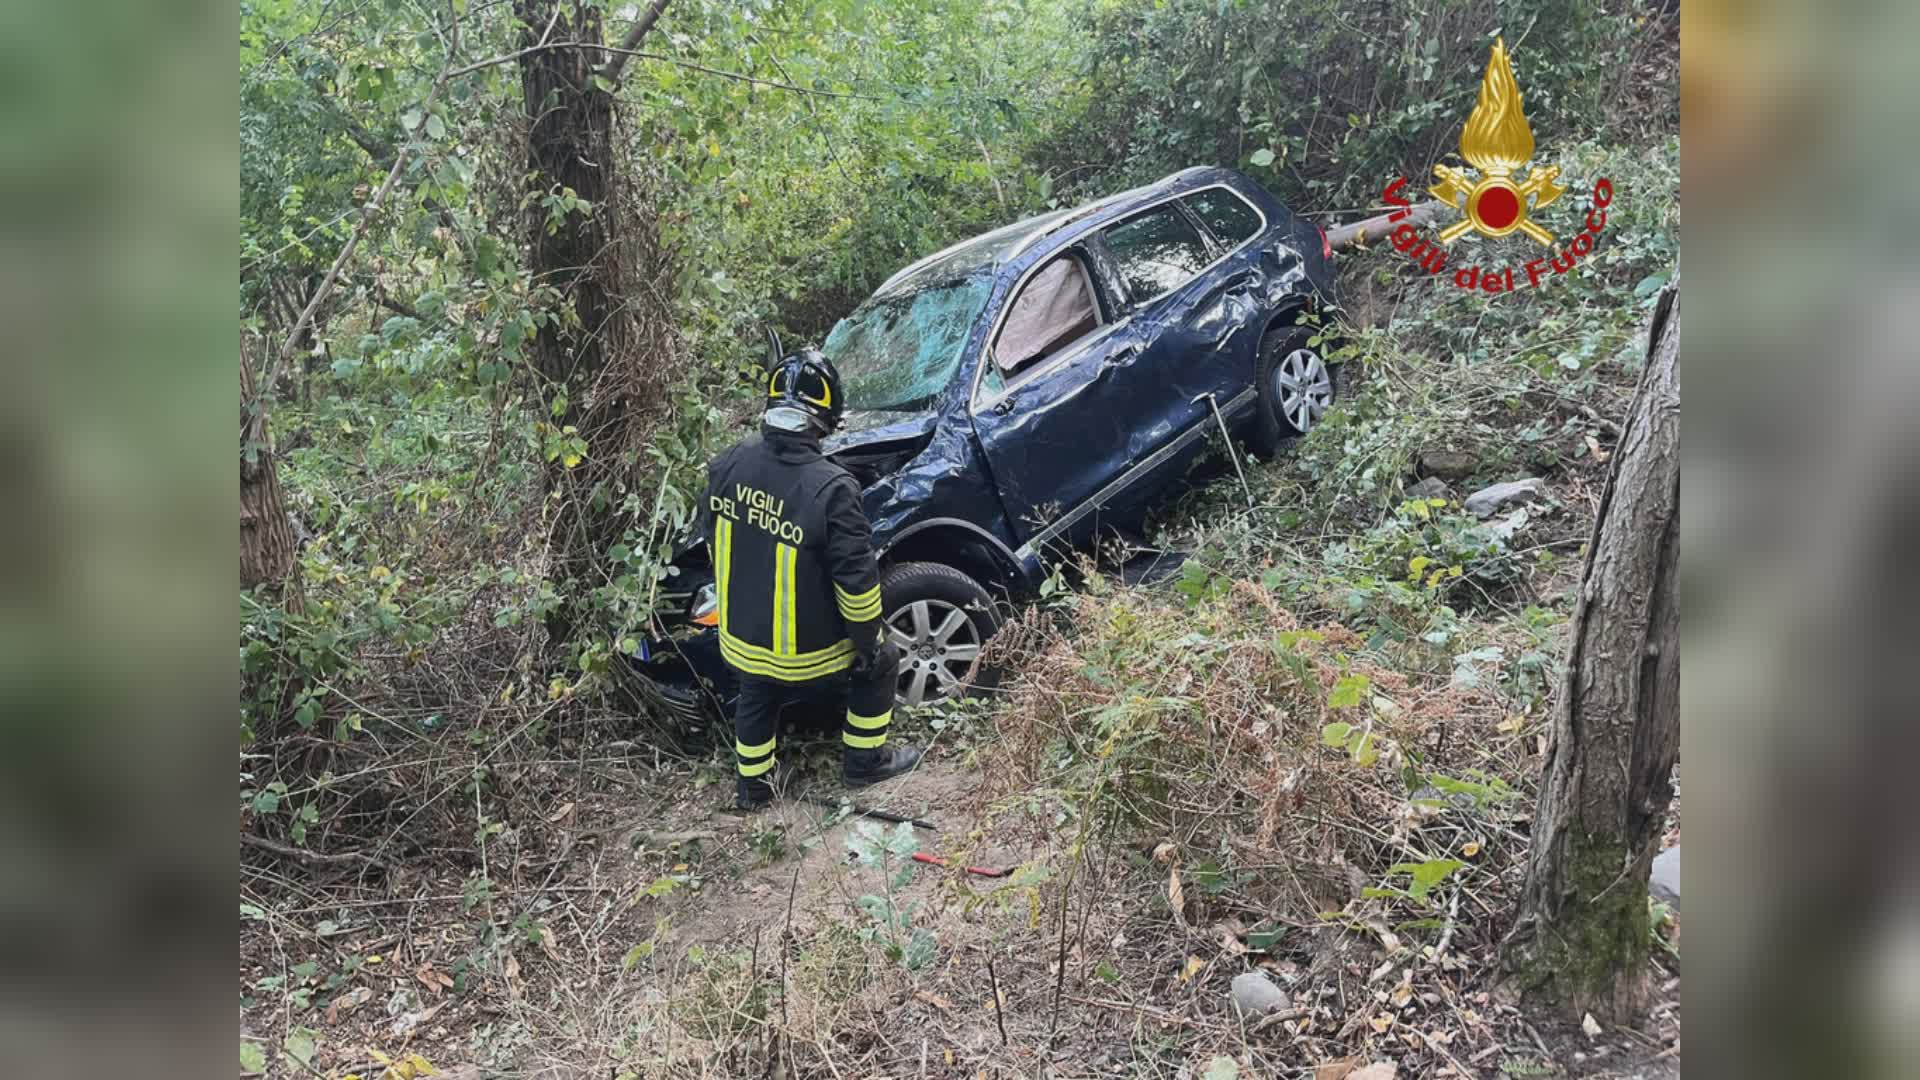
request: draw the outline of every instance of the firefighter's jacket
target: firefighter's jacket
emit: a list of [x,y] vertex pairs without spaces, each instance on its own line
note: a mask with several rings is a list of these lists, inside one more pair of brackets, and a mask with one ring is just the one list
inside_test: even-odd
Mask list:
[[816,440],[771,429],[730,448],[710,464],[705,519],[716,572],[718,629],[723,657],[738,672],[789,682],[806,682],[850,668],[856,653],[855,642],[879,642],[881,605],[877,564],[856,481],[846,470],[824,457]]

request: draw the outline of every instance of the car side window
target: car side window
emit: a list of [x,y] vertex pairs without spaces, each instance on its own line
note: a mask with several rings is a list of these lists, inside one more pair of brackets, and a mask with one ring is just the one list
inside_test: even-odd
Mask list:
[[1208,250],[1198,231],[1178,208],[1169,204],[1144,211],[1109,228],[1101,235],[1131,302],[1136,304],[1152,299],[1190,280],[1211,261]]
[[1261,225],[1260,215],[1246,200],[1227,188],[1210,188],[1185,197],[1184,202],[1206,226],[1225,248],[1235,248],[1259,232]]
[[1012,301],[991,350],[994,372],[1010,380],[1099,327],[1102,321],[1091,278],[1080,258],[1069,252],[1047,263],[1027,279]]

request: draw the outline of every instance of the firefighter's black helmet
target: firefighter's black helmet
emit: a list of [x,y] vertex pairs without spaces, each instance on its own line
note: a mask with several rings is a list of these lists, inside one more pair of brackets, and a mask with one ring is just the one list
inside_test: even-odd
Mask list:
[[811,419],[822,434],[829,434],[838,428],[845,407],[840,378],[833,364],[816,349],[806,348],[783,357],[772,364],[767,374],[767,393],[766,408],[769,412],[782,408],[797,410]]

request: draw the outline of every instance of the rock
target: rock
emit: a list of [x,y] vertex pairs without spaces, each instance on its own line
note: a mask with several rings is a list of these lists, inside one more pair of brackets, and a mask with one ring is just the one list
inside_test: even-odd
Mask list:
[[1442,450],[1421,451],[1416,462],[1416,470],[1422,477],[1433,477],[1449,482],[1457,482],[1464,479],[1474,471],[1478,463],[1472,455],[1462,452]]
[[1547,492],[1545,482],[1538,478],[1529,477],[1521,480],[1495,484],[1477,491],[1467,497],[1464,504],[1466,510],[1482,518],[1488,518],[1508,504],[1536,502],[1544,498]]
[[1435,498],[1452,499],[1453,491],[1446,481],[1436,476],[1428,476],[1407,488],[1405,493],[1407,498]]
[[1397,1065],[1391,1062],[1376,1062],[1348,1074],[1347,1080],[1395,1080],[1397,1072]]
[[1658,854],[1653,861],[1649,885],[1651,896],[1678,909],[1680,904],[1681,880],[1681,862],[1680,847],[1677,845]]
[[1233,977],[1231,988],[1232,1001],[1239,1011],[1244,1014],[1256,1016],[1291,1008],[1291,997],[1261,972],[1247,972]]

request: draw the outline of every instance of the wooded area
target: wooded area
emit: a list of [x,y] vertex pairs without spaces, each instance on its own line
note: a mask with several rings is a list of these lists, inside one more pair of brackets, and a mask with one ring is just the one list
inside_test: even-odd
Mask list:
[[[247,0],[240,13],[242,1072],[371,1077],[410,1054],[476,1075],[762,1075],[1017,1075],[1121,1070],[1146,1075],[1678,1075],[1678,904],[1648,901],[1648,863],[1679,835],[1666,787],[1678,752],[1678,38],[1676,13],[1638,0],[1263,3],[1259,0],[826,0],[324,4]],[[1220,459],[1150,520],[1143,544],[1186,557],[1167,584],[1136,587],[1094,555],[1060,564],[993,642],[997,693],[902,713],[895,724],[935,749],[895,807],[940,828],[879,833],[836,809],[799,801],[755,820],[714,814],[727,746],[667,738],[625,675],[695,513],[710,456],[752,428],[764,329],[813,344],[894,271],[937,249],[1025,217],[1108,195],[1198,164],[1238,168],[1328,233],[1339,267],[1344,398],[1325,423],[1266,462]],[[1575,194],[1607,176],[1618,193],[1606,230],[1576,272],[1498,298],[1433,278],[1382,242],[1387,182],[1419,192],[1455,154],[1493,39],[1505,36],[1537,150]],[[1521,265],[1544,250],[1522,236],[1456,244],[1460,264]],[[1010,871],[991,881],[910,861],[914,852]],[[1571,194],[1540,220],[1572,238],[1588,207]]]

